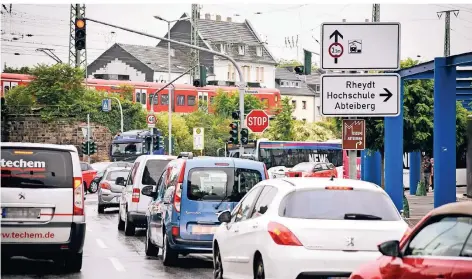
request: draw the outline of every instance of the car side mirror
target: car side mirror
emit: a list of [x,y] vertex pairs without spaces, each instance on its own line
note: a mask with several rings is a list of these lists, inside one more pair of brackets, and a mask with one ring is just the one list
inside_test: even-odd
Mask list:
[[226,210],[222,212],[218,215],[218,221],[221,223],[229,223],[231,220],[231,212],[228,210]]
[[381,253],[383,255],[393,257],[401,257],[400,248],[400,242],[397,240],[393,240],[391,241],[387,241],[382,243],[378,245],[378,249]]
[[124,177],[118,177],[117,179],[116,177],[115,183],[116,185],[125,186],[125,181]]
[[152,197],[153,195],[152,196],[153,192],[153,186],[144,186],[141,191],[142,194],[146,196]]

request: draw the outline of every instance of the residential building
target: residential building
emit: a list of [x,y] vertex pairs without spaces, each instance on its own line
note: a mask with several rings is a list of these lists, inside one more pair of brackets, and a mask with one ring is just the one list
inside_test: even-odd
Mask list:
[[[310,122],[321,121],[320,92],[319,74],[315,73],[309,76],[301,75],[297,75],[293,70],[293,68],[277,68],[275,80],[276,88],[279,89],[283,97],[289,97],[294,108],[293,117],[299,120]],[[308,85],[307,80],[312,83]]]

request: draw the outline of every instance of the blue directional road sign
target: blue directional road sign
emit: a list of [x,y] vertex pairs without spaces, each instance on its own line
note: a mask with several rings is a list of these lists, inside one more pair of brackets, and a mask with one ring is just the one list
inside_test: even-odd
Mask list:
[[102,102],[102,110],[103,112],[107,112],[111,111],[111,99],[103,99]]

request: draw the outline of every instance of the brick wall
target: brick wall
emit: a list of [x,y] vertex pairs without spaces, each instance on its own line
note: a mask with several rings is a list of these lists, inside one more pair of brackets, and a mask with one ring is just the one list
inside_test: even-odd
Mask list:
[[[26,142],[39,143],[62,144],[68,144],[76,146],[80,155],[82,160],[87,160],[87,157],[82,157],[81,143],[85,141],[81,127],[85,126],[87,123],[79,122],[73,122],[63,119],[59,119],[49,122],[42,121],[39,116],[9,116],[6,125],[5,125],[8,141],[13,142]],[[91,156],[91,162],[105,161],[109,160],[108,153],[109,148],[113,136],[107,127],[94,123],[90,123],[92,131],[92,137],[97,145],[98,152]]]

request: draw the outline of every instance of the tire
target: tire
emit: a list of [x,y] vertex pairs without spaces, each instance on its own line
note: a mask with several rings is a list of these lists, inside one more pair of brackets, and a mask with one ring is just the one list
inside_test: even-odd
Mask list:
[[213,263],[213,278],[216,279],[223,279],[223,267],[221,259],[221,255],[218,246],[216,246],[215,249]]
[[92,181],[88,190],[91,193],[96,193],[98,190],[98,183],[96,181]]
[[166,233],[164,233],[164,241],[162,251],[162,255],[163,265],[166,266],[171,266],[175,265],[178,259],[178,255],[169,245],[169,243],[168,238]]
[[147,257],[148,256],[156,257],[158,256],[159,248],[157,247],[151,242],[150,237],[150,232],[149,228],[146,233],[146,234],[145,253]]
[[105,207],[101,205],[98,205],[98,213],[103,214],[104,213]]
[[130,215],[131,214],[127,213],[127,217],[125,221],[124,231],[126,236],[131,236],[135,235],[135,231],[136,227],[135,226],[130,220]]
[[257,256],[254,267],[254,279],[265,279],[265,272],[262,258],[259,254],[259,256]]
[[121,215],[121,211],[120,209],[118,216],[118,225],[117,227],[119,231],[123,231],[125,228],[125,222],[122,220]]
[[64,270],[67,272],[80,272],[82,265],[83,254],[81,253],[69,253],[71,254],[66,254],[63,260],[64,266]]

